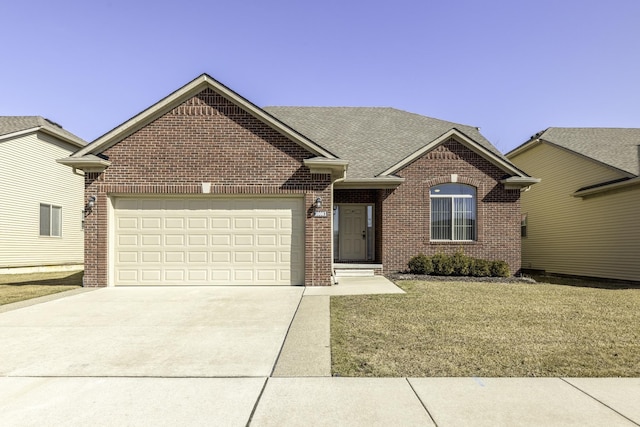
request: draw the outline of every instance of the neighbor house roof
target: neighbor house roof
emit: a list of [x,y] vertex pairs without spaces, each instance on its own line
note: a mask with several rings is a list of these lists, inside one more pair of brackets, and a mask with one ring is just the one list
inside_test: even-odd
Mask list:
[[389,170],[450,131],[455,130],[466,136],[498,159],[511,164],[475,127],[432,118],[392,108],[380,107],[275,107],[264,107],[266,111],[341,158],[349,161],[348,179],[366,179],[388,174]]
[[0,140],[7,138],[37,131],[41,131],[55,136],[62,140],[78,147],[86,146],[87,142],[64,129],[58,124],[40,116],[0,116]]
[[630,175],[638,176],[640,172],[640,128],[563,128],[551,127],[535,135],[528,141],[507,154],[510,157],[528,149],[543,141],[563,148],[620,170]]

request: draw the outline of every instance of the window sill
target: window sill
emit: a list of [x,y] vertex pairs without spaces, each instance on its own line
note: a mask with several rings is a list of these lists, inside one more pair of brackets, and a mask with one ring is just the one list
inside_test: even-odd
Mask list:
[[433,240],[429,242],[432,245],[475,245],[480,243],[477,241],[470,241],[466,240],[462,241],[439,240],[438,240]]

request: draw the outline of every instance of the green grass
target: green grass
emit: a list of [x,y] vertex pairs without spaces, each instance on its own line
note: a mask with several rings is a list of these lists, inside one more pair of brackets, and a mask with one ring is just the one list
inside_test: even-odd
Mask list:
[[0,275],[0,305],[8,304],[29,299],[78,288],[82,283],[82,272],[58,272],[56,273],[41,273],[12,275]]
[[331,297],[331,314],[332,372],[340,376],[414,376],[555,377],[559,376],[582,377],[640,377],[640,289],[607,289],[541,284],[513,284],[462,282],[436,282],[405,281],[397,283],[408,293],[404,295],[378,295]]

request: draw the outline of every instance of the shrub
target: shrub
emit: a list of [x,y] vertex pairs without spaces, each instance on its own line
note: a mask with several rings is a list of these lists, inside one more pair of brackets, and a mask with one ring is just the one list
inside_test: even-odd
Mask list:
[[438,275],[449,276],[453,274],[454,270],[452,259],[452,257],[442,253],[438,253],[431,258],[433,266],[433,274]]
[[476,277],[487,277],[491,275],[491,263],[488,261],[482,259],[478,259],[474,258],[472,262],[470,274]]
[[462,250],[458,250],[451,258],[451,262],[453,270],[453,275],[460,276],[469,276],[471,269],[472,258],[465,255]]
[[413,274],[431,274],[433,271],[433,266],[430,258],[422,253],[418,255],[413,257],[409,260],[408,265],[409,271]]
[[490,271],[491,269],[491,275],[495,277],[508,277],[510,276],[510,272],[508,264],[504,261],[493,261],[491,264]]
[[408,263],[409,272],[413,274],[448,276],[501,277],[510,277],[509,265],[504,261],[491,261],[470,257],[464,254],[463,250],[459,250],[451,256],[443,253],[437,253],[433,257],[429,257],[422,253],[411,258]]

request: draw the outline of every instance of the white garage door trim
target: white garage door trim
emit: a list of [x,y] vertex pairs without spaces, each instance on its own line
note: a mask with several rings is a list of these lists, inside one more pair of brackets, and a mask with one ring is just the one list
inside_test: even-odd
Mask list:
[[117,286],[135,285],[304,285],[304,205],[302,197],[139,197],[112,197],[110,237],[110,284]]

